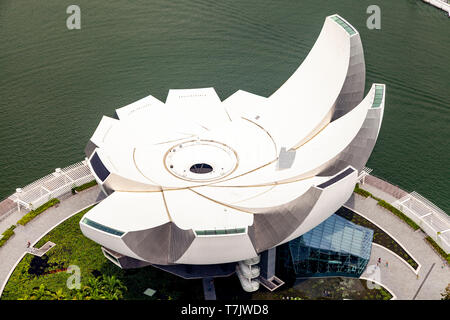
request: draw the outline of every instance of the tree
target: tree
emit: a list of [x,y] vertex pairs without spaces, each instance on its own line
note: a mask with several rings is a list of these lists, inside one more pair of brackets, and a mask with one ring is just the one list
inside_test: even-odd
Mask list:
[[18,300],[64,300],[68,299],[77,300],[118,300],[123,299],[123,292],[127,290],[126,286],[122,284],[120,280],[114,276],[109,276],[103,275],[102,277],[92,278],[94,277],[88,279],[87,284],[78,290],[70,290],[70,296],[65,295],[62,288],[55,291],[52,291],[46,288],[44,284],[42,284],[38,287],[33,288],[32,292]]
[[28,294],[18,300],[64,300],[68,298],[64,295],[64,294],[62,289],[59,289],[55,292],[52,291],[46,288],[44,284],[42,284],[38,287],[34,287],[29,296]]
[[88,283],[82,289],[75,291],[77,292],[73,295],[73,299],[78,300],[116,300],[123,299],[123,292],[128,289],[121,283],[121,281],[114,276],[108,276],[104,275],[101,277],[93,278],[89,278]]
[[62,288],[61,288],[56,291],[57,292],[52,292],[51,295],[52,300],[65,300],[67,299],[64,293],[63,292]]
[[450,283],[449,283],[446,288],[443,294],[442,292],[441,294],[442,297],[441,300],[450,300]]

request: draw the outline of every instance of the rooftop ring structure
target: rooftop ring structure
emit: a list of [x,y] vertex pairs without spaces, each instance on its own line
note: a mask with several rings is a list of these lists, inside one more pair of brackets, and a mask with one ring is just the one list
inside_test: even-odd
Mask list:
[[203,265],[233,262],[252,258],[262,252],[298,237],[321,223],[345,203],[353,191],[358,173],[365,165],[378,137],[384,111],[385,89],[384,84],[373,84],[364,98],[365,62],[360,36],[356,29],[338,14],[326,18],[318,39],[301,65],[283,85],[267,98],[240,90],[221,102],[213,88],[170,90],[165,103],[149,96],[117,110],[115,118],[103,117],[88,144],[85,151],[91,169],[99,184],[108,197],[86,214],[79,223],[84,235],[102,245],[107,254],[124,257],[135,266],[141,264],[173,265],[180,264]]

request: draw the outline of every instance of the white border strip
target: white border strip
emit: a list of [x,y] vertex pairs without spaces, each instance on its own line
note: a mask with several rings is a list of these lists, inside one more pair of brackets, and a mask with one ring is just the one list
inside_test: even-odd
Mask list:
[[412,272],[416,275],[418,275],[421,265],[418,264],[417,272],[409,263],[408,263],[402,258],[394,252],[391,250],[381,245],[376,243],[372,243],[372,245],[374,245],[388,251],[390,253],[397,257],[400,260],[410,268]]
[[375,283],[387,290],[392,296],[393,297],[389,300],[397,300],[397,296],[393,293],[393,291],[386,286],[387,285],[382,284],[375,280],[369,278],[363,277],[358,278],[361,279],[366,280],[366,281]]

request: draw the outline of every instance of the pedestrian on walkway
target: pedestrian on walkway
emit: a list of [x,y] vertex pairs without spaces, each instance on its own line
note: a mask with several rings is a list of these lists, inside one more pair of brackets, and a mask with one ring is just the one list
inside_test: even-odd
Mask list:
[[29,248],[31,244],[29,240],[27,243],[27,248]]
[[388,262],[387,260],[385,266],[388,267]]
[[379,257],[378,259],[378,263],[381,263],[381,258]]

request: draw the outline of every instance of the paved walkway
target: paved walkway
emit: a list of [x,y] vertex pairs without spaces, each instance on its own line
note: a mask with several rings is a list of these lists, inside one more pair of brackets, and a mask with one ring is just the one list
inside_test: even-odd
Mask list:
[[[374,245],[368,267],[362,276],[369,277],[373,272],[369,266],[376,265],[379,257],[383,260],[380,267],[381,283],[388,288],[400,299],[437,300],[441,299],[441,294],[450,282],[450,269],[446,263],[431,247],[425,240],[426,234],[421,231],[415,231],[399,218],[387,210],[377,205],[377,201],[371,198],[365,198],[359,195],[353,194],[346,204],[347,206],[375,223],[390,234],[399,243],[407,250],[420,265],[418,272],[418,280],[416,273],[403,262],[404,260],[394,255],[388,250],[382,247]],[[366,184],[360,187],[366,189],[381,199],[392,202],[393,198],[380,190]],[[383,263],[387,260],[390,265],[386,268]]]
[[[418,287],[420,284],[420,276],[417,280],[417,275],[400,259],[392,253],[392,252],[381,246],[373,245],[370,260],[366,269],[361,277],[375,280],[384,286],[395,295],[397,299],[404,300],[411,300]],[[377,265],[378,258],[381,258],[381,263]],[[388,262],[388,266],[385,265],[386,261]]]
[[[66,199],[61,200],[60,204],[47,210],[43,213],[35,218],[25,226],[18,225],[14,231],[15,235],[9,239],[3,247],[0,247],[0,297],[10,273],[18,261],[26,254],[28,240],[33,245],[44,235],[50,230],[75,213],[103,198],[98,186],[95,186],[79,193]],[[14,224],[19,220],[15,212],[7,218],[9,225]],[[24,214],[23,211],[20,216]],[[16,219],[13,221],[8,220]]]

